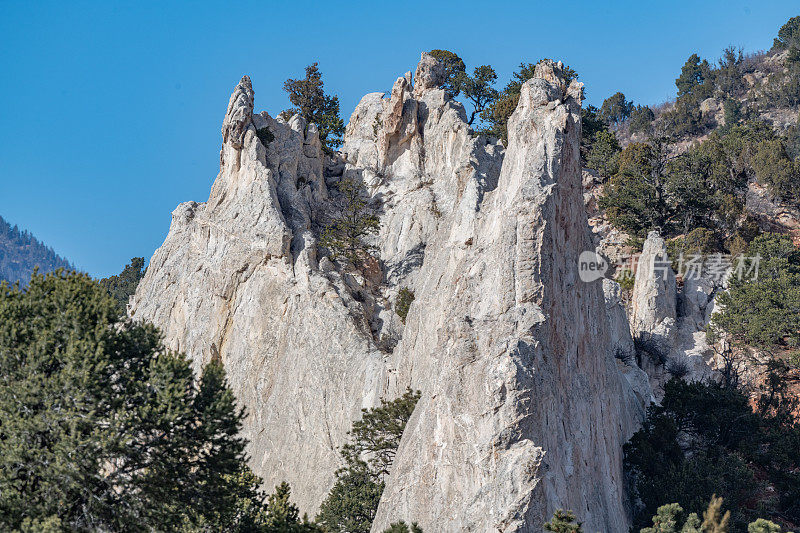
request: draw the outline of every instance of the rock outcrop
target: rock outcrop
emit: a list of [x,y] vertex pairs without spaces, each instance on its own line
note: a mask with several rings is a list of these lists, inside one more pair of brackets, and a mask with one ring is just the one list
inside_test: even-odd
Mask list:
[[237,399],[249,411],[243,433],[249,440],[253,468],[269,488],[286,479],[292,485],[294,498],[305,511],[314,512],[329,488],[339,464],[338,448],[346,442],[346,433],[362,407],[375,406],[387,385],[383,353],[377,348],[356,302],[340,277],[323,275],[317,268],[316,243],[312,227],[315,210],[327,197],[319,138],[315,128],[296,116],[287,123],[264,114],[253,114],[253,90],[246,76],[234,91],[224,120],[220,170],[207,203],[184,202],[174,211],[169,235],[154,255],[129,309],[132,318],[150,320],[164,331],[167,347],[189,354],[197,371],[213,357],[221,357]]
[[[522,89],[520,102],[509,124],[509,149],[469,129],[464,108],[441,89],[442,66],[424,53],[415,73],[398,78],[389,94],[366,94],[351,116],[339,161],[325,163],[315,126],[295,117],[288,121],[254,113],[254,93],[247,77],[235,88],[224,120],[220,170],[207,203],[182,203],[174,212],[169,235],[153,257],[128,311],[134,319],[150,320],[163,330],[167,347],[187,353],[198,370],[213,357],[221,358],[238,400],[250,413],[244,425],[253,467],[269,487],[286,479],[301,510],[313,514],[332,484],[339,461],[338,450],[360,411],[411,386],[423,395],[405,431],[375,522],[375,532],[395,519],[416,520],[427,531],[537,531],[557,507],[577,510],[588,530],[627,531],[622,478],[622,445],[638,426],[651,395],[641,371],[629,362],[632,340],[626,330],[617,287],[580,281],[577,268],[579,252],[594,249],[584,212],[579,151],[582,84],[566,84],[559,64],[543,62]],[[363,180],[381,217],[381,229],[374,241],[380,255],[368,274],[317,256],[316,236],[326,207],[344,178]],[[404,325],[392,308],[399,288],[408,287],[416,296]]]
[[566,88],[558,65],[539,64],[534,78],[523,85],[519,104],[509,123],[509,142],[496,190],[487,194],[467,226],[473,228],[467,241],[451,238],[456,223],[442,223],[425,256],[417,296],[395,356],[398,386],[418,388],[424,393],[405,432],[372,531],[377,531],[396,519],[417,520],[424,529],[440,531],[537,531],[556,507],[578,509],[589,530],[624,531],[628,526],[624,505],[621,446],[638,424],[642,408],[615,364],[601,281],[585,284],[577,277],[578,254],[593,247],[583,207],[579,156],[581,83]]
[[644,244],[638,263],[632,297],[631,328],[634,337],[642,344],[648,345],[653,351],[666,357],[672,350],[675,343],[677,308],[677,290],[675,276],[669,260],[665,241],[655,232],[650,232]]
[[[639,259],[631,302],[631,329],[637,345],[637,355],[640,365],[649,375],[652,388],[659,398],[664,383],[674,375],[689,381],[713,379],[716,353],[707,342],[705,330],[713,312],[715,295],[724,287],[724,272],[717,275],[702,267],[702,262],[697,263],[699,268],[687,267],[679,291],[664,240],[655,232],[651,232],[648,236]],[[687,266],[691,260],[692,256],[682,258]],[[708,264],[714,258],[706,258]]]

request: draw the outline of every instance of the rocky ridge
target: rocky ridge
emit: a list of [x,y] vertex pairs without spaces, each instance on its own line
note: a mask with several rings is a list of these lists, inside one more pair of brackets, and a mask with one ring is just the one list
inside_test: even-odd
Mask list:
[[[579,157],[581,84],[566,86],[558,64],[544,63],[523,87],[519,105],[511,120],[509,149],[470,131],[463,107],[440,88],[441,65],[424,53],[415,73],[398,78],[388,96],[376,92],[363,97],[348,123],[340,161],[325,162],[315,127],[296,116],[287,121],[254,111],[254,92],[247,76],[235,88],[224,120],[220,170],[207,203],[182,203],[174,212],[169,235],[154,256],[128,311],[133,318],[152,321],[164,331],[167,347],[187,353],[197,369],[215,356],[223,361],[236,396],[249,413],[245,425],[253,469],[269,487],[286,479],[302,511],[313,513],[332,484],[339,450],[362,407],[376,406],[380,397],[393,397],[410,385],[423,395],[406,430],[375,523],[375,531],[396,519],[416,520],[428,531],[536,531],[556,507],[579,509],[589,530],[627,530],[621,463],[622,444],[638,426],[651,395],[646,376],[622,352],[632,353],[632,336],[625,334],[618,288],[611,282],[582,283],[577,276],[577,254],[593,247],[584,211]],[[379,257],[370,273],[317,258],[317,236],[322,215],[340,179],[362,179],[381,214],[381,231],[375,238]],[[392,310],[399,288],[408,287],[417,295],[404,325]]]

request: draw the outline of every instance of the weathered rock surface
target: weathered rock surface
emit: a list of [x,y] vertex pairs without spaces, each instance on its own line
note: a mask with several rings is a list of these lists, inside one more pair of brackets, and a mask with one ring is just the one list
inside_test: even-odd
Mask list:
[[466,115],[463,105],[453,100],[438,85],[442,74],[440,62],[423,52],[412,87],[410,73],[397,79],[388,98],[379,92],[364,96],[349,120],[342,152],[347,163],[343,176],[364,180],[374,198],[380,200],[382,212],[380,232],[375,241],[384,264],[385,284],[382,288],[384,308],[377,313],[373,322],[376,337],[400,338],[403,327],[390,306],[401,286],[417,289],[417,279],[429,241],[443,223],[446,227],[447,240],[464,244],[472,238],[472,225],[485,193],[495,188],[503,159],[502,144],[474,134],[466,122]]
[[624,531],[629,527],[623,505],[621,446],[638,424],[642,407],[615,364],[601,281],[588,284],[578,280],[577,261],[581,251],[593,248],[583,207],[579,157],[581,84],[574,83],[566,90],[557,65],[539,65],[536,77],[523,85],[519,106],[509,122],[510,141],[496,189],[485,194],[479,210],[473,210],[471,220],[460,220],[470,229],[470,240],[452,239],[456,213],[446,216],[427,249],[415,300],[403,337],[395,353],[398,391],[408,385],[424,392],[401,443],[372,531],[379,531],[394,519],[417,520],[424,529],[434,531],[537,531],[556,507],[579,509],[588,530]]
[[[253,90],[246,76],[234,91],[223,124],[221,167],[207,203],[184,202],[174,212],[169,235],[154,255],[130,307],[132,318],[149,320],[162,328],[168,348],[188,353],[197,371],[212,357],[221,356],[238,401],[249,410],[243,434],[251,441],[252,466],[270,488],[284,479],[292,484],[293,497],[305,511],[314,512],[332,483],[339,457],[337,448],[346,443],[346,433],[362,407],[375,406],[386,385],[384,361],[355,302],[340,278],[317,271],[315,235],[311,231],[314,208],[328,196],[322,173],[322,155],[316,129],[296,117],[287,123],[253,112]],[[266,126],[275,138],[265,148],[255,132]]]
[[[288,122],[253,112],[254,92],[246,76],[235,89],[224,120],[220,170],[207,203],[182,203],[174,212],[169,235],[154,256],[129,309],[132,318],[149,320],[163,329],[167,346],[190,355],[196,370],[213,357],[221,357],[238,400],[248,411],[245,430],[254,469],[268,487],[286,479],[301,510],[314,514],[340,466],[338,450],[361,408],[376,405],[380,397],[399,395],[408,385],[424,392],[405,433],[375,523],[376,532],[395,519],[417,520],[427,531],[537,531],[557,507],[579,510],[587,530],[624,531],[629,527],[623,502],[622,445],[636,429],[651,395],[643,372],[613,355],[632,350],[616,288],[579,280],[576,261],[581,251],[594,249],[584,210],[579,157],[581,84],[565,86],[558,64],[540,64],[535,78],[524,84],[519,105],[509,125],[509,148],[474,133],[466,123],[465,109],[440,88],[441,64],[424,53],[415,74],[397,78],[390,95],[366,94],[351,116],[342,150],[343,162],[324,163],[316,128],[295,117]],[[380,214],[379,262],[366,276],[316,255],[320,217],[341,178],[363,179]],[[405,285],[417,295],[405,325],[392,310],[397,291]]]
[[[632,297],[631,316],[631,329],[638,346],[637,358],[650,379],[652,388],[659,398],[664,383],[674,375],[689,381],[706,380],[714,377],[714,365],[715,351],[707,344],[705,330],[713,311],[715,295],[724,287],[724,276],[717,276],[705,268],[686,268],[682,286],[678,291],[674,272],[671,267],[664,240],[654,231],[648,235],[639,260]],[[683,261],[690,261],[692,257],[685,257]]]
[[631,328],[634,337],[644,344],[651,345],[653,349],[666,356],[674,346],[675,342],[677,307],[677,292],[675,276],[668,257],[665,241],[655,232],[650,232],[645,242],[638,262],[635,282],[632,297]]

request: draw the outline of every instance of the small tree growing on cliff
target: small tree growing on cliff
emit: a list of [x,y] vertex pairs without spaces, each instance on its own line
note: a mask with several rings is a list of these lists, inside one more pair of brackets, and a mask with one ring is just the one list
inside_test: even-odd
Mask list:
[[458,86],[473,106],[473,110],[469,116],[468,124],[472,125],[476,117],[485,109],[498,98],[499,92],[491,86],[495,84],[498,75],[490,65],[482,65],[474,69],[473,76],[470,76],[465,73],[460,73],[458,81]]
[[445,73],[445,79],[441,87],[449,93],[454,98],[460,94],[461,88],[459,84],[460,77],[465,73],[466,69],[464,62],[458,55],[448,50],[433,49],[428,53],[438,60],[444,65]]
[[295,107],[282,112],[286,115],[300,114],[308,122],[317,124],[321,143],[326,153],[331,154],[333,149],[341,145],[345,127],[342,119],[339,115],[339,101],[337,96],[326,95],[323,89],[322,75],[318,68],[318,63],[314,62],[305,69],[306,75],[304,79],[287,79],[284,84],[284,90],[289,93],[289,100]]
[[336,472],[337,480],[321,507],[315,521],[331,532],[369,533],[384,486],[384,479],[388,474],[405,427],[420,396],[419,391],[414,392],[409,389],[403,396],[391,401],[382,400],[381,407],[362,410],[362,419],[354,423],[350,436],[351,442],[342,447],[341,453],[345,466]]
[[324,229],[320,238],[320,245],[329,251],[333,259],[344,258],[358,267],[362,265],[366,258],[376,251],[377,247],[365,241],[369,235],[377,233],[380,227],[379,218],[369,206],[367,200],[363,185],[351,178],[345,178],[339,184],[338,188],[341,195],[337,209],[333,216],[331,221]]
[[555,533],[583,533],[582,524],[576,521],[575,514],[571,511],[566,511],[559,509],[555,511],[555,512],[551,521],[544,524],[543,528],[547,531]]

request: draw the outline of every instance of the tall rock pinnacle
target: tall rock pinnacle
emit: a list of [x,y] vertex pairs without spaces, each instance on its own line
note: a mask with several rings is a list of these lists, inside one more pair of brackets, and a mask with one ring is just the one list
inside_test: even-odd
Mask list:
[[578,256],[584,250],[593,250],[583,207],[579,153],[582,83],[566,84],[559,65],[547,62],[537,66],[536,77],[523,84],[518,107],[509,121],[509,143],[496,189],[485,196],[471,244],[448,243],[446,228],[433,238],[419,278],[424,279],[396,354],[399,387],[419,388],[424,393],[404,434],[372,531],[376,531],[399,519],[418,521],[425,531],[537,531],[556,508],[578,509],[588,530],[623,531],[629,527],[623,506],[622,444],[635,428],[640,409],[616,367],[600,280],[587,284],[578,279]]

